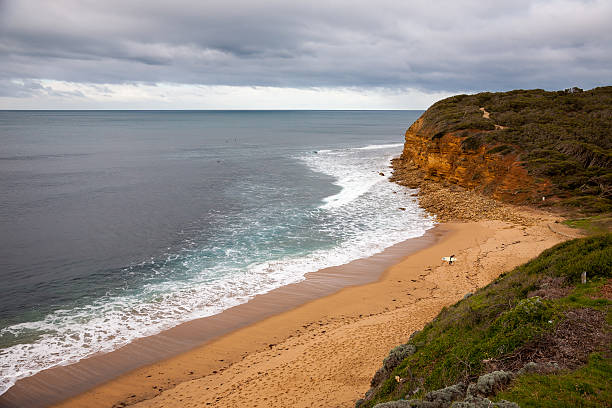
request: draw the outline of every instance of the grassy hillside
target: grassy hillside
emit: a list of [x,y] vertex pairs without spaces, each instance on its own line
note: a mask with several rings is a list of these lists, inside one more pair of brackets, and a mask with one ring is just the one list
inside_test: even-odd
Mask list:
[[[475,150],[484,145],[489,149],[487,153],[503,155],[519,153],[518,157],[533,178],[551,182],[553,188],[552,195],[557,199],[549,203],[578,208],[588,213],[601,213],[612,211],[612,87],[603,87],[585,91],[567,91],[549,92],[542,90],[518,90],[502,93],[482,93],[474,95],[459,95],[439,101],[427,110],[423,117],[425,126],[435,138],[454,131],[464,132],[462,147],[465,151]],[[490,119],[485,118],[480,108],[484,108],[490,115]]]
[[[510,373],[512,381],[496,388],[487,396],[493,401],[504,399],[518,403],[522,407],[596,407],[612,405],[612,336],[609,328],[612,323],[612,233],[562,243],[544,252],[537,258],[503,275],[481,290],[444,310],[421,331],[413,334],[407,343],[391,351],[372,381],[372,388],[358,407],[371,407],[384,401],[420,399],[424,397],[432,402],[435,395],[426,393],[463,382],[447,390],[445,395],[464,394],[468,383],[481,383],[479,376],[493,371]],[[401,406],[447,406],[451,405],[403,401]],[[587,283],[581,283],[581,275],[586,271]]]

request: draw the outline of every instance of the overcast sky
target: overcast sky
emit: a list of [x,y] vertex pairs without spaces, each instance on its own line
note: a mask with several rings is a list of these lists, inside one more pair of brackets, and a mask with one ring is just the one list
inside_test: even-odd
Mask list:
[[532,88],[561,89],[576,85],[585,88],[612,84],[612,0],[484,1],[323,0],[297,1],[175,0],[169,1],[101,0],[0,0],[0,109],[30,108],[191,109],[423,109],[442,97],[457,93]]

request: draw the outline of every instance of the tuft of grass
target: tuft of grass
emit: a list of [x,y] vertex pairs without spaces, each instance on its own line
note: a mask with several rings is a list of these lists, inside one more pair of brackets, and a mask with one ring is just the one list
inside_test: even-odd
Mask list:
[[610,358],[606,358],[600,353],[592,353],[586,365],[574,371],[556,374],[545,375],[541,374],[529,374],[518,377],[513,383],[510,388],[497,394],[495,400],[506,399],[517,403],[523,408],[576,408],[580,407],[591,408],[610,406],[612,399],[612,362]]

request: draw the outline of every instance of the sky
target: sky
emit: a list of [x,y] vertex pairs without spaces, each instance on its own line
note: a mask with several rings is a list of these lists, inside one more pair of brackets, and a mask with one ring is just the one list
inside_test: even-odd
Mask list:
[[424,109],[436,101],[452,94],[539,88],[554,90],[577,86],[585,89],[612,84],[612,0],[499,0],[493,1],[323,0],[296,1],[180,0],[0,0],[0,109]]

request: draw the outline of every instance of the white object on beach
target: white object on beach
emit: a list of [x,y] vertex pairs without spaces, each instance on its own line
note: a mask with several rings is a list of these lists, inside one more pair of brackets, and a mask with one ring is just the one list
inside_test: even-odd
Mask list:
[[452,255],[448,257],[443,257],[442,260],[448,262],[450,263],[448,264],[451,264],[456,261],[456,257],[453,255]]

